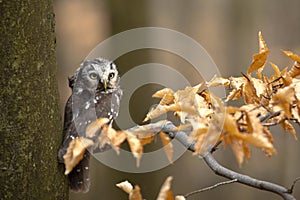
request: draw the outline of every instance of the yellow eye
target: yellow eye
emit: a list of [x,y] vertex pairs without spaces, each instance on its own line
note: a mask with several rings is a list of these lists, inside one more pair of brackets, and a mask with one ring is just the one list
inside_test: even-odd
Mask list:
[[110,73],[108,77],[108,78],[110,81],[113,77],[114,79],[115,73]]
[[88,75],[90,76],[89,77],[92,79],[97,79],[98,75],[96,73],[92,73]]

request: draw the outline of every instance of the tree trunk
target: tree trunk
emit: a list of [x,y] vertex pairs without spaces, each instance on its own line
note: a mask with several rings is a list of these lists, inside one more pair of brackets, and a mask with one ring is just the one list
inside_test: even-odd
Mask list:
[[53,3],[51,0],[22,0],[20,1],[0,0],[0,20],[1,24],[0,31],[1,34],[0,39],[1,43],[0,74],[0,147],[1,159],[0,163],[1,175],[1,189],[0,195],[1,199],[68,199],[68,187],[66,179],[63,174],[63,167],[57,165],[57,151],[62,139],[61,120],[58,103],[58,93],[56,75],[57,68],[56,66]]

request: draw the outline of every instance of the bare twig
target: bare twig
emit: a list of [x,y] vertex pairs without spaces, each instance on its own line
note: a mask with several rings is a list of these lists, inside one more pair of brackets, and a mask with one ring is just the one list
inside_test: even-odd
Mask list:
[[292,195],[294,187],[296,183],[300,180],[300,177],[297,177],[293,182],[293,183],[288,191],[290,192],[288,193],[291,193]]
[[227,184],[231,184],[232,183],[237,182],[237,179],[233,179],[233,180],[226,181],[217,183],[217,184],[211,186],[198,190],[188,193],[185,195],[184,196],[185,198],[189,198],[188,197],[193,195],[199,193],[214,189],[217,187],[222,186]]

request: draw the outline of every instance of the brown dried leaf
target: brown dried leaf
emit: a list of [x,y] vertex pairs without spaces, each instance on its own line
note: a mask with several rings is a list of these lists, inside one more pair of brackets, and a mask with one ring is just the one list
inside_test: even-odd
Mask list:
[[181,195],[177,195],[176,197],[175,195],[175,200],[186,200],[186,198],[185,197]]
[[282,126],[285,131],[288,130],[294,138],[296,141],[297,139],[297,137],[296,132],[294,128],[290,122],[286,120],[285,120],[279,124]]
[[274,71],[274,76],[273,80],[281,76],[281,72],[278,66],[275,64],[271,62],[270,63],[270,64]]
[[155,136],[156,135],[152,132],[137,132],[135,131],[134,133],[140,141],[142,146],[143,146],[150,143],[154,140]]
[[299,55],[292,53],[294,52],[288,51],[283,51],[285,55],[289,57],[291,59],[298,62],[299,64],[300,62],[300,56],[297,56]]
[[211,111],[213,111],[213,113],[209,115],[210,117],[209,119],[207,116],[207,120],[202,123],[200,121],[192,122],[191,123],[193,127],[193,131],[191,135],[192,139],[196,141],[195,146],[195,154],[201,154],[207,152],[208,148],[212,147],[216,144],[220,137],[222,127],[224,122],[225,110],[223,101],[218,97],[212,94],[210,94],[211,103],[212,107]]
[[300,76],[300,62],[295,61],[295,62],[291,69],[287,72],[288,76],[292,77],[293,78],[298,76],[299,74]]
[[157,198],[157,200],[174,200],[174,198],[173,194],[171,190],[171,182],[173,178],[170,175],[165,181],[161,188],[160,192]]
[[240,166],[241,166],[244,160],[245,153],[244,152],[244,148],[243,148],[244,146],[242,140],[238,140],[233,138],[234,137],[229,137],[231,138],[230,141],[230,145],[233,152],[239,165]]
[[164,88],[164,89],[158,91],[153,94],[152,97],[158,98],[162,98],[166,95],[168,96],[172,96],[174,95],[174,91],[172,89],[168,88]]
[[129,144],[131,151],[133,155],[136,159],[136,165],[139,166],[140,164],[140,160],[142,156],[143,152],[143,147],[140,141],[135,134],[132,133],[127,131],[126,134],[127,140]]
[[91,140],[87,138],[84,138],[80,137],[71,141],[67,150],[66,154],[63,156],[65,165],[65,175],[69,174],[73,169],[83,158],[86,149],[94,145],[94,142]]
[[153,109],[147,114],[145,120],[144,118],[144,122],[155,118],[159,116],[168,112],[169,111],[179,111],[181,107],[176,104],[172,104],[168,106],[169,105],[160,105],[160,104],[155,108]]
[[295,94],[294,87],[288,86],[290,87],[286,87],[278,89],[277,93],[273,96],[272,101],[273,104],[281,108],[284,112],[288,119],[289,117],[289,120],[292,116],[291,111],[291,106],[296,99],[295,98]]
[[172,89],[168,88],[164,88],[164,89],[158,91],[154,94],[151,96],[158,98],[162,98],[159,104],[162,105],[168,105],[172,103],[173,103],[174,99],[174,91]]
[[215,76],[207,83],[207,87],[213,87],[222,85],[223,86],[228,86],[230,84],[230,80],[229,79]]
[[126,180],[127,181],[124,181],[115,185],[118,187],[128,194],[132,193],[133,189],[133,187],[131,183]]
[[241,98],[243,95],[243,90],[245,85],[247,81],[248,80],[244,77],[231,77],[229,78],[230,82],[230,85],[233,89],[228,96],[225,101],[234,100]]
[[101,129],[103,125],[107,124],[110,120],[107,118],[100,118],[96,120],[89,124],[86,129],[86,135],[87,137],[91,137],[95,136],[96,132],[100,129]]
[[261,73],[265,64],[265,63],[267,59],[268,53],[270,52],[266,44],[266,43],[263,38],[261,32],[259,32],[259,53],[254,55],[253,56],[253,60],[250,66],[247,71],[247,74],[250,75],[250,73],[256,70],[258,70],[257,74],[260,79],[262,79],[262,75]]
[[265,84],[262,80],[254,78],[251,78],[251,81],[255,89],[256,95],[257,97],[261,99],[263,95],[266,95],[266,82]]
[[265,65],[268,55],[270,51],[268,50],[266,51],[264,51],[260,53],[256,54],[253,55],[253,60],[250,66],[247,71],[247,74],[250,75],[253,71],[257,70]]
[[173,159],[172,161],[173,155],[173,145],[170,138],[164,133],[162,132],[160,132],[159,135],[164,146],[164,150],[170,163],[173,163]]
[[137,185],[135,185],[134,190],[133,188],[132,193],[129,194],[129,200],[143,200],[142,196],[140,192],[140,187]]
[[102,130],[101,134],[99,136],[99,142],[100,140],[99,147],[101,148],[105,146],[105,144],[109,144],[115,150],[118,155],[119,153],[119,148],[121,144],[125,141],[126,137],[126,133],[123,131],[117,131],[111,127],[107,125],[103,127]]
[[293,107],[291,112],[294,119],[296,119],[297,123],[300,123],[300,116],[299,107],[295,106]]
[[258,34],[259,38],[259,53],[265,52],[265,51],[269,50],[264,39],[263,39],[261,31],[260,30]]
[[143,200],[142,196],[140,192],[140,187],[137,185],[136,184],[134,188],[133,188],[132,184],[126,180],[127,181],[124,181],[115,185],[118,187],[128,194],[129,194],[129,200]]
[[183,90],[178,90],[174,95],[175,98],[174,103],[178,105],[180,109],[178,110],[181,111],[186,112],[192,114],[196,114],[197,112],[198,106],[197,101],[195,96],[197,91],[195,88],[191,87],[187,87]]

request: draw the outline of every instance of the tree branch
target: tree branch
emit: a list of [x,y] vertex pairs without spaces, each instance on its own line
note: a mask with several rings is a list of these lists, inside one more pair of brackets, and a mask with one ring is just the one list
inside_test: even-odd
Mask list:
[[[220,165],[214,158],[211,153],[212,152],[208,152],[199,156],[202,158],[212,171],[214,171],[217,175],[222,176],[231,180],[233,180],[237,179],[237,182],[262,190],[268,191],[279,195],[284,199],[287,200],[295,200],[295,197],[292,195],[290,190],[282,186],[269,182],[256,179],[246,175],[235,172]],[[168,132],[169,136],[176,139],[181,143],[188,149],[193,152],[195,151],[193,142],[189,142],[188,137],[183,131],[179,131],[175,132]],[[175,126],[170,122],[166,123],[168,128],[173,126],[171,125]]]
[[[245,185],[262,190],[271,192],[281,196],[284,200],[295,200],[295,198],[292,194],[292,188],[288,189],[280,185],[265,181],[253,178],[249,176],[235,172],[231,170],[224,167],[217,162],[211,154],[216,150],[218,143],[213,147],[208,147],[208,152],[200,155],[199,157],[203,159],[210,169],[216,174]],[[149,131],[158,133],[159,132],[163,132],[169,135],[169,137],[178,140],[182,144],[189,150],[193,152],[195,151],[194,142],[190,142],[190,141],[186,132],[182,130],[178,130],[178,129],[172,122],[168,121],[160,121],[155,123],[151,123],[143,126],[136,126],[127,130],[130,131],[142,131],[149,132]],[[271,116],[266,116],[263,118],[267,118]],[[261,119],[262,121],[265,119]],[[277,115],[277,113],[274,114]]]

